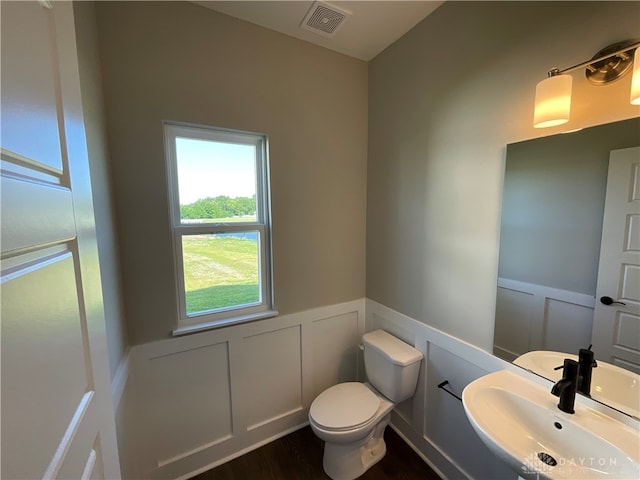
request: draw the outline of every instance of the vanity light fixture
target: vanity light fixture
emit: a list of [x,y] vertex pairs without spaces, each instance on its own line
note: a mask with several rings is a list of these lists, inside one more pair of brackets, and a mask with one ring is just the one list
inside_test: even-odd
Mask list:
[[566,73],[585,67],[585,76],[593,85],[604,85],[620,78],[633,68],[630,101],[632,105],[640,105],[640,47],[640,42],[634,41],[625,41],[610,45],[597,52],[592,59],[564,69],[553,68],[548,73],[548,78],[538,83],[536,89],[534,120],[534,128],[543,128],[555,126],[568,122],[569,118],[571,101],[572,77]]

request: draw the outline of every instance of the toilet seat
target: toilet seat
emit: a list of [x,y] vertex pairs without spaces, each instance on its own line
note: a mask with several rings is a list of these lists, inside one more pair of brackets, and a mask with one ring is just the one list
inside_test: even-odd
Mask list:
[[373,419],[377,412],[381,403],[380,398],[362,383],[354,382],[346,382],[331,387],[319,395],[312,403],[309,414],[311,420],[319,427],[329,431],[340,431],[356,429],[365,425]]

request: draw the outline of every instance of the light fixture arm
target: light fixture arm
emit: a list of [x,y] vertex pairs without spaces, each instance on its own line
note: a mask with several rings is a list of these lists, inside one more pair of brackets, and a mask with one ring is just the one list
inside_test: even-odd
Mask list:
[[626,46],[615,51],[581,63],[561,70],[557,68],[554,68],[548,71],[548,77],[550,77],[570,72],[581,68],[588,67],[598,62],[605,60],[609,58],[635,49],[640,47],[640,42],[636,42]]

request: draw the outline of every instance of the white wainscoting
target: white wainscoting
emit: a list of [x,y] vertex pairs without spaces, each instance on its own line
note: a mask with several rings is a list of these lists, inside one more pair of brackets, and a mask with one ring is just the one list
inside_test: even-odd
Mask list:
[[365,329],[364,298],[355,301],[132,347],[129,357],[130,374],[118,413],[118,426],[124,478],[188,478],[306,425],[308,409],[315,396],[327,387],[340,382],[357,380],[362,369],[359,345]]
[[503,278],[499,278],[496,305],[495,354],[511,362],[523,353],[534,350],[549,350],[567,352],[577,352],[581,348],[586,348],[591,342],[595,298],[590,295],[562,290]]
[[514,473],[486,449],[469,424],[460,401],[436,387],[444,380],[450,381],[448,387],[459,396],[470,381],[492,371],[517,368],[469,344],[370,300],[361,299],[351,302],[132,347],[128,357],[129,376],[117,410],[117,420],[123,478],[187,478],[221,464],[306,425],[309,405],[321,391],[339,382],[366,379],[359,347],[363,332],[381,328],[412,344],[425,355],[416,395],[396,408],[392,417],[392,426],[442,478],[515,479]]
[[[232,459],[308,424],[307,414],[311,401],[324,389],[336,383],[365,378],[359,346],[363,332],[381,328],[419,349],[424,356],[415,396],[394,409],[391,426],[444,479],[516,480],[517,474],[487,449],[471,427],[460,401],[437,386],[446,380],[450,383],[445,387],[460,397],[467,384],[485,374],[504,369],[513,371],[541,384],[548,382],[478,348],[371,300],[361,299],[346,303],[133,347],[128,357],[129,373],[116,416],[123,478],[188,478]],[[617,412],[583,398],[593,407],[615,416]]]
[[519,372],[518,368],[474,346],[397,312],[371,300],[366,301],[366,331],[381,328],[408,342],[424,354],[417,390],[413,398],[401,403],[392,413],[392,426],[412,447],[442,478],[453,479],[465,478],[474,479],[505,479],[514,480],[518,477],[511,469],[488,450],[473,430],[464,412],[462,402],[437,387],[442,381],[449,380],[447,388],[460,397],[466,384],[485,374],[505,369]]

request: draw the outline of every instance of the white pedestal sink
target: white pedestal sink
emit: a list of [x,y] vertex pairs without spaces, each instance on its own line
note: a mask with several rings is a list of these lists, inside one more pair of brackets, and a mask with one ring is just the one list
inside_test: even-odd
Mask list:
[[587,399],[577,397],[574,414],[569,414],[557,409],[558,399],[550,393],[550,387],[544,386],[512,372],[505,370],[486,375],[472,382],[464,389],[462,398],[465,411],[475,431],[492,452],[505,461],[522,477],[536,479],[640,479],[640,423],[630,417],[624,422],[591,407]]
[[[605,362],[597,360],[597,367],[592,369],[591,396],[594,400],[599,401],[630,415],[640,418],[640,375]],[[553,370],[557,366],[562,365],[565,358],[578,360],[578,356],[567,353],[551,351],[533,351],[524,354],[514,360],[513,363],[554,382],[561,378],[562,370]]]

